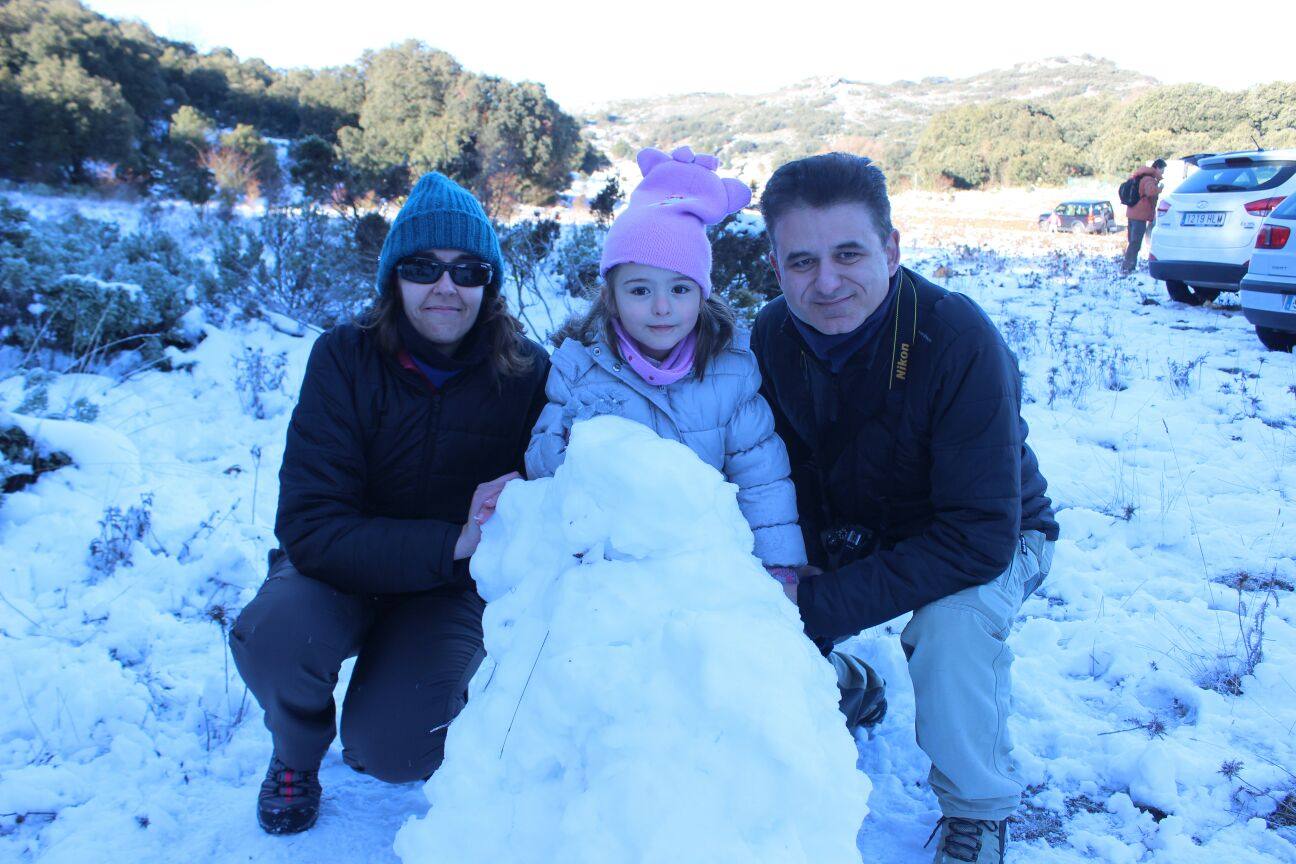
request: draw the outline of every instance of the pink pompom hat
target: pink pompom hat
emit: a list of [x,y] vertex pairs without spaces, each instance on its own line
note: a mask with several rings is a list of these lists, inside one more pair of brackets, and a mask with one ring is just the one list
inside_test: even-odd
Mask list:
[[605,278],[612,268],[625,263],[636,263],[658,267],[683,274],[699,284],[704,298],[710,296],[712,255],[705,228],[744,208],[751,200],[751,190],[739,180],[720,177],[716,172],[720,162],[714,155],[696,154],[688,147],[679,147],[669,154],[654,148],[645,148],[638,153],[637,161],[644,178],[631,194],[628,205],[615,221],[606,238],[600,264],[600,275]]

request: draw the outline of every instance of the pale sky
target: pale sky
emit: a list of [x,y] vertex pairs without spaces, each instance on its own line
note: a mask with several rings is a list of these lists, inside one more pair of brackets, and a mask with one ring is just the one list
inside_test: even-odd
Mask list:
[[567,111],[583,110],[614,99],[705,91],[760,93],[816,75],[882,83],[931,76],[960,77],[1050,56],[1092,54],[1169,83],[1195,81],[1232,89],[1294,76],[1288,37],[1296,20],[1296,7],[1283,0],[1262,9],[1185,0],[1170,3],[1052,0],[902,0],[883,4],[818,0],[618,3],[593,0],[466,0],[414,3],[403,0],[211,0],[88,0],[89,7],[113,18],[138,18],[166,37],[191,42],[203,49],[225,45],[243,58],[260,57],[274,67],[342,65],[356,60],[363,50],[414,38],[446,51],[472,71],[510,79],[539,81]]

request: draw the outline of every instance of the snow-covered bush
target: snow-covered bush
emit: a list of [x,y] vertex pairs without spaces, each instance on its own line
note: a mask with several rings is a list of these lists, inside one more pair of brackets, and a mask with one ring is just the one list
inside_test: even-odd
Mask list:
[[81,422],[89,423],[97,419],[100,407],[82,395],[66,405],[62,411],[50,411],[49,400],[49,385],[59,377],[57,373],[41,368],[27,369],[23,377],[23,396],[16,409],[17,413],[31,416],[60,419],[71,419]]
[[[31,217],[26,211],[0,201],[0,322],[0,342],[20,347],[36,358],[42,349],[83,364],[106,354],[151,343],[158,351],[163,341],[179,340],[178,322],[194,301],[191,287],[199,280],[201,268],[172,237],[150,226],[125,237],[117,224],[76,216],[46,221]],[[40,365],[60,365],[53,357],[44,357]]]
[[603,242],[606,235],[606,227],[596,224],[580,224],[567,229],[555,250],[555,266],[567,294],[574,297],[587,297],[599,288],[599,263]]
[[732,306],[740,319],[750,325],[766,302],[779,295],[779,288],[772,268],[765,257],[770,249],[764,231],[764,222],[741,213],[729,217],[708,232],[711,239],[713,256],[712,281],[715,292]]
[[233,306],[247,316],[270,310],[300,321],[324,327],[352,318],[372,299],[374,269],[361,253],[351,229],[341,220],[332,218],[312,206],[299,210],[278,208],[247,225],[232,221],[221,228],[213,255],[215,274],[206,284],[206,301],[218,310]]
[[73,460],[65,453],[42,448],[18,426],[0,422],[0,502],[4,494],[18,491],[37,480],[41,474],[69,465]]
[[1200,368],[1206,359],[1206,355],[1201,355],[1196,358],[1180,362],[1173,359],[1167,360],[1168,382],[1173,392],[1178,395],[1188,395],[1196,386],[1200,377]]
[[124,511],[116,505],[107,507],[100,523],[100,535],[91,542],[89,549],[89,561],[95,581],[112,575],[119,566],[131,566],[133,562],[133,545],[142,540],[151,527],[153,495],[144,494],[138,505],[132,505]]
[[538,329],[528,310],[535,302],[544,307],[545,319],[552,321],[554,316],[545,297],[541,281],[546,281],[547,262],[554,251],[554,245],[561,233],[561,226],[556,219],[539,218],[497,226],[503,258],[512,289],[510,300],[517,315],[535,332],[543,332],[543,326]]
[[244,412],[258,419],[267,419],[271,412],[264,398],[265,394],[281,392],[287,369],[287,359],[284,352],[267,355],[263,348],[244,346],[242,356],[235,358],[235,384],[240,394]]
[[999,329],[1009,347],[1020,361],[1032,358],[1038,346],[1038,325],[1035,319],[1013,315],[1002,319],[999,323]]
[[20,414],[36,416],[43,416],[48,409],[49,402],[48,385],[56,375],[48,370],[37,368],[26,371],[23,382],[23,397],[16,410]]
[[1107,350],[1099,350],[1099,360],[1102,376],[1102,385],[1106,390],[1118,392],[1128,389],[1133,371],[1134,357],[1117,348],[1113,347]]

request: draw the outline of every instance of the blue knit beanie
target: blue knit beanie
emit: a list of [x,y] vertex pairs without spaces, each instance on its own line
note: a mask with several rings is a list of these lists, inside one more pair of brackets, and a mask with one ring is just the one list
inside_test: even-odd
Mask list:
[[422,250],[433,249],[457,249],[474,255],[493,266],[494,275],[490,288],[498,291],[503,281],[503,262],[498,236],[481,205],[471,193],[441,173],[431,172],[421,177],[395,218],[381,250],[377,273],[377,288],[381,294],[400,259]]

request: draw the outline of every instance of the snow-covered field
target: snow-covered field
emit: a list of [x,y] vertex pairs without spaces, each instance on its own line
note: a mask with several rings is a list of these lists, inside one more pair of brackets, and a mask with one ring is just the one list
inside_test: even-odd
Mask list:
[[[1296,359],[1264,351],[1233,301],[1195,309],[1169,303],[1157,282],[1117,277],[1118,238],[1050,237],[1027,232],[1043,192],[1013,200],[998,223],[980,206],[905,195],[896,206],[909,266],[981,302],[1021,358],[1028,400],[1023,409],[1064,530],[1051,577],[1025,607],[1014,637],[1017,715],[1012,728],[1032,794],[1017,826],[1011,859],[1020,862],[1296,862],[1295,621]],[[272,839],[257,828],[253,807],[270,740],[224,649],[226,631],[260,583],[272,530],[284,429],[311,342],[259,325],[227,330],[197,321],[208,336],[196,349],[174,356],[177,372],[146,372],[121,382],[109,376],[64,375],[50,385],[48,414],[85,399],[100,409],[92,423],[17,415],[25,394],[20,376],[0,380],[0,426],[17,425],[75,462],[4,498],[0,514],[0,859],[45,862],[255,860],[287,854],[299,860],[394,861],[393,840],[404,821],[429,809],[419,784],[393,788],[348,771],[335,747],[323,765],[324,804],[318,827],[302,836]],[[888,678],[891,713],[874,735],[855,742],[873,790],[857,842],[863,861],[926,862],[925,840],[938,815],[912,729],[913,701],[899,644],[900,620],[859,635],[851,645]],[[285,376],[265,393],[248,384],[249,357],[272,361],[283,354]]]

